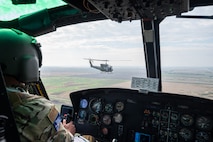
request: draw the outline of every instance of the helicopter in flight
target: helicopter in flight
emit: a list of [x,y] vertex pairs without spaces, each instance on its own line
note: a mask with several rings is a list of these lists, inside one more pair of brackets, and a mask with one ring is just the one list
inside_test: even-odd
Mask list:
[[[85,60],[89,60],[90,66],[92,68],[98,69],[99,70],[103,72],[112,72],[113,71],[113,67],[107,63],[109,60],[107,60],[95,59],[85,58]],[[97,66],[93,64],[93,61],[102,61],[106,63],[101,63],[100,66]]]

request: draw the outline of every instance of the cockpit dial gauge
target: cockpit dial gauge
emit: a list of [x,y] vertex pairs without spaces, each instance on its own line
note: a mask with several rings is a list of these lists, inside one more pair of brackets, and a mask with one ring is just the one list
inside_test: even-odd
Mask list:
[[93,125],[97,125],[97,124],[99,120],[99,116],[95,114],[91,114],[90,116],[89,114],[89,118],[88,122]]
[[111,119],[110,115],[104,115],[102,119],[102,122],[106,125],[110,125],[111,123]]
[[90,102],[90,107],[92,111],[96,113],[100,113],[102,110],[103,105],[101,99],[92,99]]
[[204,141],[209,141],[210,138],[209,137],[208,133],[204,132],[197,132],[196,135],[196,140],[200,142],[201,140],[201,142]]
[[81,99],[80,102],[80,108],[86,108],[88,105],[88,101],[85,99]]
[[123,117],[121,113],[115,113],[113,116],[114,122],[119,123],[121,123],[123,119]]
[[118,102],[116,102],[115,107],[115,109],[119,112],[123,110],[124,108],[124,103],[120,101]]
[[179,132],[180,138],[184,140],[185,141],[189,141],[193,138],[193,134],[192,131],[188,130],[190,129],[182,128]]
[[211,130],[213,125],[213,123],[210,118],[202,116],[200,118],[199,116],[196,120],[196,125],[198,129],[203,130]]
[[106,104],[104,108],[104,111],[108,113],[112,113],[113,111],[113,105],[111,104]]
[[80,110],[78,115],[79,115],[80,120],[81,119],[86,119],[84,118],[88,115],[87,114],[85,110]]
[[163,121],[168,120],[169,116],[169,111],[163,111],[165,110],[161,111],[161,118]]
[[181,123],[185,126],[191,126],[193,124],[194,120],[192,116],[188,114],[183,114],[181,117]]
[[177,112],[172,112],[170,117],[171,117],[172,122],[173,121],[177,121],[179,117]]

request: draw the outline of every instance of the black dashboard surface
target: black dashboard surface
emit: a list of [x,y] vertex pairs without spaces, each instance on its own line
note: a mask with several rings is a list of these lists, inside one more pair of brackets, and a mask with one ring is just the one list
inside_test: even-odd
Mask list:
[[195,97],[183,95],[164,93],[156,93],[152,92],[146,93],[140,93],[136,90],[116,88],[98,88],[96,89],[83,90],[71,93],[70,96],[74,110],[74,121],[78,132],[82,134],[89,134],[94,136],[99,141],[109,141],[116,140],[119,142],[213,142],[213,101],[211,100]]

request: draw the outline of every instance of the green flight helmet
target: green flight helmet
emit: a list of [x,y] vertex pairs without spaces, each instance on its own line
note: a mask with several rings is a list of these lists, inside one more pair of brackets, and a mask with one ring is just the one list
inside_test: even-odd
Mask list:
[[40,44],[38,43],[37,42],[35,38],[15,29],[0,29],[0,63],[2,70],[3,74],[15,77],[18,81],[26,83],[31,82],[35,82],[39,80],[39,68],[41,67],[42,61],[42,56],[40,48]]

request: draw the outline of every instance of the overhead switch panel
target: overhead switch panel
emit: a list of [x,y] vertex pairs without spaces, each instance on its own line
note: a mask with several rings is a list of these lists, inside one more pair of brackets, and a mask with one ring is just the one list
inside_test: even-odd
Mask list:
[[162,19],[166,17],[166,16],[179,15],[184,12],[190,11],[189,10],[189,0],[88,0],[89,2],[106,16],[110,19],[114,21],[120,22],[128,20],[136,20],[144,18],[158,19]]

